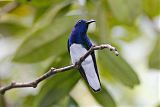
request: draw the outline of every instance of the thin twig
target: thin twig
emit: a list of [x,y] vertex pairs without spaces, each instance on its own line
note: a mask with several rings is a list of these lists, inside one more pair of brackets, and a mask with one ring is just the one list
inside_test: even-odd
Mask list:
[[19,83],[13,82],[9,85],[5,87],[0,88],[0,94],[3,94],[8,90],[15,88],[20,88],[31,87],[36,88],[39,83],[44,80],[51,76],[56,74],[57,73],[63,72],[67,71],[71,69],[78,69],[82,62],[95,50],[101,50],[107,48],[111,51],[115,51],[114,52],[117,57],[119,53],[118,52],[116,48],[111,46],[112,45],[107,44],[103,44],[103,45],[96,46],[92,46],[86,53],[87,54],[83,54],[85,55],[81,57],[78,62],[74,65],[73,64],[71,65],[56,69],[57,68],[52,68],[46,73],[41,76],[35,80],[31,82],[25,83]]

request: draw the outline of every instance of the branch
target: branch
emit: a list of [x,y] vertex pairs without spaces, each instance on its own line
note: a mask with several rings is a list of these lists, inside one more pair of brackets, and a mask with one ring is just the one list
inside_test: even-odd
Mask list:
[[118,56],[119,54],[116,48],[111,46],[112,45],[107,44],[103,44],[103,45],[96,46],[92,46],[86,53],[85,55],[80,58],[78,62],[74,65],[73,64],[71,65],[60,68],[52,68],[47,72],[35,80],[31,82],[25,83],[19,83],[13,82],[9,85],[5,87],[0,88],[0,94],[4,94],[6,91],[14,88],[18,88],[31,87],[36,88],[39,83],[44,80],[51,76],[55,75],[57,73],[63,72],[67,71],[71,69],[78,69],[82,62],[95,50],[101,50],[106,48],[110,50],[110,51],[114,51],[115,55]]

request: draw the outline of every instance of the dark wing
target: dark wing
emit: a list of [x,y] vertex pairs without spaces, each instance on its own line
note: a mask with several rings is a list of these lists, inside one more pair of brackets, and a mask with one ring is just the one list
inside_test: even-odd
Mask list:
[[70,54],[69,44],[69,40],[68,38],[67,45],[68,51]]
[[[94,68],[96,72],[100,85],[101,88],[101,85],[98,72],[96,62],[94,51],[91,55],[94,65]],[[86,76],[85,72],[82,66],[81,65],[79,70],[81,74],[81,75],[88,84],[89,84],[89,83]],[[100,91],[100,87],[98,90],[96,90],[90,86],[93,90],[95,92],[96,92]]]
[[96,60],[94,52],[92,52],[91,54],[94,64],[94,68],[95,66],[96,73],[98,77],[100,83],[99,73],[98,72]]
[[[95,66],[96,73],[98,77],[99,81],[100,82],[98,70],[96,60],[95,53],[93,51],[91,54],[94,64],[94,68]],[[92,44],[87,35],[85,37],[85,45],[86,43],[88,47],[86,47],[88,51],[91,47],[92,45]]]
[[[88,84],[89,84],[89,83],[86,76],[84,72],[84,70],[81,65],[79,70],[81,75]],[[100,89],[96,90],[94,89],[90,86],[94,92],[96,92],[100,91]],[[99,79],[99,78],[98,77],[98,79]],[[100,85],[101,85],[101,84],[100,83]]]
[[[92,51],[91,55],[94,65],[95,70],[99,81],[101,87],[101,85],[99,75],[97,67],[96,59],[94,51],[93,53]],[[88,50],[91,48],[92,44],[88,38],[89,37],[85,36],[87,37],[84,42],[86,42],[84,44],[86,45],[84,47]],[[79,70],[82,76],[85,80],[87,82],[88,82],[87,79],[86,74],[85,76],[84,68],[83,70],[82,65]],[[91,87],[95,92],[100,91],[100,88],[99,90],[95,90]]]

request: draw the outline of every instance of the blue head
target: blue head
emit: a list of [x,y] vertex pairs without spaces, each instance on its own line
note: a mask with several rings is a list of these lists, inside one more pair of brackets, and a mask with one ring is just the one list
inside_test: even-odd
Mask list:
[[77,30],[75,31],[83,34],[86,34],[88,27],[89,24],[93,22],[95,22],[95,20],[88,20],[90,21],[83,20],[79,20],[74,27],[74,30]]
[[89,24],[93,22],[95,22],[95,20],[88,20],[90,21],[83,20],[79,20],[74,27],[74,28],[71,33],[68,43],[69,45],[67,46],[69,46],[73,43],[83,43],[84,42],[84,38],[86,38],[86,34],[88,27]]

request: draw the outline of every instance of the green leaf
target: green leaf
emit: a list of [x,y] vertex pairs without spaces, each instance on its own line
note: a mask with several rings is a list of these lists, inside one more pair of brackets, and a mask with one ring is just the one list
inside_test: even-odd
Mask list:
[[23,25],[18,23],[12,22],[1,22],[0,25],[0,33],[5,36],[17,36],[18,34],[23,32],[26,31],[27,27],[26,27]]
[[69,35],[70,34],[65,32],[71,31],[71,29],[73,26],[77,18],[78,17],[71,16],[67,16],[65,17],[57,18],[57,20],[56,20],[52,23],[46,27],[37,31],[27,38],[20,47],[17,51],[15,56],[13,59],[13,61],[27,63],[36,62],[41,61],[53,55],[59,55],[59,54],[64,52],[67,51],[67,42]]
[[47,12],[49,11],[50,6],[46,6],[48,7],[42,7],[36,8],[36,11],[34,21],[35,23],[40,17],[41,19],[41,15],[42,16]]
[[0,107],[5,107],[4,96],[0,94]]
[[[114,53],[104,51],[102,53],[101,51],[98,55],[99,57],[99,61],[100,65],[102,68],[101,70],[102,74],[105,74],[105,72],[109,73],[114,78],[126,86],[131,87],[129,88],[133,88],[134,86],[139,84],[140,82],[137,75],[131,66],[119,55],[118,57],[113,54]],[[107,80],[107,77],[106,78]]]
[[0,8],[1,8],[11,2],[12,1],[0,1]]
[[[38,1],[40,0],[15,0],[18,2],[22,4],[22,3],[25,4],[29,4],[35,7],[47,7],[52,5],[55,4],[55,5],[61,2],[64,2],[64,1],[65,0],[63,0],[63,1],[60,0],[47,0],[47,3],[46,0],[41,0],[41,2]],[[69,1],[71,0],[66,0],[65,1]]]
[[108,27],[108,23],[106,19],[107,19],[107,17],[105,13],[105,10],[102,3],[98,3],[97,6],[97,14],[96,18],[97,22],[96,21],[98,32],[99,37],[101,41],[101,43],[103,43],[107,41],[105,40],[110,40],[109,31]]
[[61,1],[58,0],[49,0],[46,2],[45,0],[41,0],[41,2],[38,1],[40,0],[16,0],[17,2],[25,4],[30,4],[35,7],[46,7],[55,3],[55,4]]
[[71,7],[71,2],[68,2],[70,3],[66,3],[68,4],[64,6],[58,13],[56,17],[64,16],[68,11],[69,13],[69,11]]
[[159,105],[158,103],[156,107],[160,107],[160,103]]
[[70,96],[69,99],[67,107],[79,107],[76,101]]
[[111,95],[109,94],[108,90],[104,88],[104,87],[103,85],[101,91],[96,93],[91,90],[90,91],[92,95],[99,103],[100,104],[104,107],[116,107],[116,103],[115,102]]
[[[37,95],[35,100],[34,101],[34,107],[51,107],[58,104],[66,97],[78,81],[80,78],[79,72],[78,72],[75,70],[71,70],[69,71],[68,71],[56,74],[54,77],[52,77],[45,82],[42,86],[41,90],[40,91]],[[49,68],[50,70],[50,66],[58,68],[61,67],[68,65],[70,61],[70,58],[68,54],[66,53],[64,53],[58,56],[50,65],[46,71],[48,71]]]
[[[160,69],[160,37],[157,37],[156,43],[154,48],[149,57],[149,67],[152,68],[156,69]],[[159,36],[159,35],[158,34],[158,36]]]
[[55,4],[62,1],[59,0],[47,0],[47,3],[46,0],[41,0],[41,2],[38,1],[40,0],[32,0],[31,4],[34,6],[39,7],[44,7],[48,6],[52,4]]
[[23,107],[28,107],[33,105],[33,102],[35,98],[35,96],[31,95],[27,95],[29,96],[26,96],[23,102]]
[[152,18],[156,16],[160,15],[160,10],[159,12],[160,8],[160,5],[159,7],[160,1],[160,0],[142,0],[143,2],[143,8],[145,13]]
[[[61,73],[56,74],[55,76],[47,80],[43,85],[34,102],[34,107],[49,107],[57,103],[62,99],[66,97],[64,96],[67,96],[72,89],[78,81],[80,78],[79,72],[78,72],[75,70],[71,70],[69,71],[68,71]],[[55,67],[64,66],[68,64],[69,63],[69,59],[68,55],[65,54],[61,56],[62,58],[60,59],[55,62],[56,61],[53,61],[52,66]]]
[[65,96],[65,98],[63,98],[59,101],[50,106],[47,107],[79,107],[77,103],[76,101],[75,103],[75,101],[72,97],[68,95],[69,96]]
[[[116,19],[121,22],[126,23],[133,23],[133,21],[142,11],[142,1],[138,0],[135,0],[131,2],[130,0],[115,0],[117,1],[112,0],[108,0],[108,3],[112,12],[110,13],[113,14]],[[136,10],[135,12],[135,8],[136,6]]]
[[[62,1],[55,3],[57,4],[52,4],[51,6],[43,7],[38,7],[36,8],[36,12],[34,21],[35,23],[38,19],[42,18],[42,19],[47,16],[50,16],[48,17],[52,18],[51,15],[51,14],[55,14],[57,12],[55,11],[54,11],[57,6],[57,9],[58,11],[56,15],[58,16],[62,15],[61,16],[63,15],[64,17],[65,13],[67,13],[69,11],[71,4],[71,2],[74,0],[64,0],[66,1]],[[52,12],[53,11],[55,12]]]
[[[63,2],[61,3],[60,3],[54,6],[52,6],[49,8],[48,9],[43,15],[43,13],[44,9],[42,12],[42,15],[38,16],[41,18],[37,18],[40,20],[37,20],[34,26],[36,28],[43,28],[43,27],[52,23],[53,23],[53,21],[58,17],[56,16],[60,16],[58,15],[62,13],[61,12],[64,8],[68,7],[71,3],[72,2]],[[62,17],[64,16],[66,15],[62,15]]]

